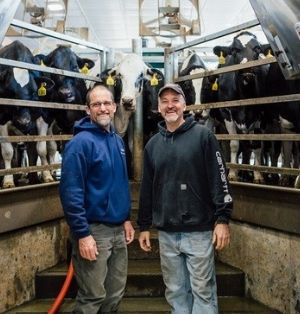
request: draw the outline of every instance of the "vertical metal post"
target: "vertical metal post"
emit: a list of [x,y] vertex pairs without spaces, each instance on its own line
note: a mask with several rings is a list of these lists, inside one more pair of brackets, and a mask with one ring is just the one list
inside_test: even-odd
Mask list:
[[173,77],[172,82],[174,82],[174,79],[177,78],[178,78],[179,74],[179,70],[178,66],[179,56],[178,57],[179,52],[177,51],[178,52],[173,52],[172,65]]
[[16,12],[21,1],[22,0],[1,0],[0,3],[0,44],[1,44],[9,27],[11,22],[13,19]]
[[105,69],[109,69],[115,66],[115,50],[113,48],[109,48],[105,53],[106,57],[106,62],[105,66],[102,71]]
[[170,48],[165,48],[164,59],[165,78],[165,83],[172,83],[174,80],[174,65],[173,67],[174,62],[174,58],[172,53],[171,52]]
[[[134,117],[133,136],[133,177],[134,181],[141,181],[142,171],[143,146],[143,106],[142,95],[137,98],[136,110],[133,116]],[[132,39],[133,52],[142,57],[142,43],[141,39]]]

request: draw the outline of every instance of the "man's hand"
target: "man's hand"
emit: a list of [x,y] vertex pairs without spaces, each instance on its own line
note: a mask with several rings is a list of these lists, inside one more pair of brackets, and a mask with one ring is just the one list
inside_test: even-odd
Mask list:
[[215,245],[215,249],[217,250],[221,250],[228,245],[229,245],[230,241],[230,232],[228,224],[216,224],[214,229],[213,236],[213,244]]
[[141,249],[147,252],[151,251],[150,234],[150,232],[148,231],[142,231],[144,232],[140,232],[139,239],[139,241]]
[[134,229],[130,221],[125,221],[123,227],[124,225],[125,235],[126,243],[127,245],[131,243],[134,239],[135,230]]
[[94,239],[92,235],[89,235],[89,236],[79,239],[79,251],[82,258],[92,261],[96,260],[96,258],[99,253],[97,249],[96,241]]

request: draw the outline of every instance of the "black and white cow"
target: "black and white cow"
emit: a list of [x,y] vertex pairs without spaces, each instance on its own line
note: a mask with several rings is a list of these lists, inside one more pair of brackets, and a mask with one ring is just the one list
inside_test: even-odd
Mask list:
[[[0,97],[5,98],[21,99],[26,100],[39,100],[38,90],[42,83],[48,91],[52,89],[54,84],[51,80],[41,75],[40,72],[2,65],[0,65]],[[12,123],[14,128],[18,129],[18,134],[36,134],[43,135],[39,127],[39,123],[43,120],[43,109],[22,107],[1,106],[0,111],[0,135],[5,136],[9,134],[8,128]],[[0,50],[0,57],[33,64],[37,62],[30,50],[19,41],[15,41]],[[1,151],[4,162],[5,169],[10,169],[14,153],[13,147],[11,143],[1,143]],[[47,157],[43,149],[41,142],[37,142],[36,147],[37,154],[40,156],[42,164],[47,164]],[[2,188],[10,188],[15,186],[14,180],[12,175],[7,175],[3,177]],[[51,182],[53,179],[49,171],[43,171],[42,176],[44,182]],[[36,156],[28,155],[30,165],[35,165],[36,161]],[[26,146],[30,146],[29,142]]]
[[[266,79],[269,68],[269,65],[259,67],[230,72],[219,75],[218,80],[218,97],[219,101],[229,101],[250,98],[263,97],[266,85]],[[214,53],[220,57],[221,53],[225,56],[225,66],[246,63],[244,62],[265,58],[263,50],[255,35],[248,32],[242,32],[234,38],[232,44],[228,47],[224,47],[218,46],[214,48]],[[250,106],[234,107],[220,110],[223,117],[229,134],[234,134],[241,133],[245,134],[254,133],[260,133],[262,113],[262,108],[258,105],[256,106]],[[250,158],[251,151],[254,150],[255,158],[255,165],[260,165],[261,161],[261,142],[250,142],[242,141],[241,144],[236,140],[230,141],[231,159],[232,164],[237,162],[239,151],[243,151],[243,163],[248,163]],[[262,176],[258,171],[254,171],[254,183],[260,183],[265,181]],[[229,176],[229,180],[237,180],[237,171],[234,169],[230,169]]]
[[[207,69],[201,57],[197,53],[193,51],[189,51],[189,55],[183,62],[181,67],[179,71],[179,76],[193,75],[194,74],[203,73]],[[200,104],[201,98],[201,90],[203,78],[197,78],[199,79],[187,80],[183,82],[179,82],[179,84],[182,88],[185,94],[186,101],[187,105]]]
[[[50,101],[65,103],[84,104],[87,91],[85,80],[56,74],[50,74],[51,78],[55,83],[55,89],[50,96]],[[94,66],[94,62],[87,58],[81,58],[77,55],[67,46],[59,46],[47,55],[40,54],[35,57],[40,59],[44,65],[51,67],[68,71],[79,72],[85,66],[89,69]],[[61,128],[64,133],[72,133],[72,129],[75,121],[78,120],[85,115],[85,113],[77,110],[52,110],[49,115],[50,121],[55,118],[57,125]]]
[[160,89],[164,86],[164,76],[162,72],[156,69],[155,72],[150,80],[146,79],[144,81],[144,86],[142,94],[143,98],[143,123],[144,141],[145,145],[149,139],[158,131],[158,122],[162,120],[162,116],[158,111],[158,93]]
[[[295,101],[291,102],[288,102],[273,104],[272,107],[268,107],[264,110],[269,117],[269,121],[273,121],[279,125],[279,130],[275,133],[300,133],[300,101]],[[273,62],[270,66],[267,78],[266,96],[277,96],[282,95],[295,94],[300,92],[300,79],[290,80],[286,80],[278,64]],[[289,167],[299,168],[299,155],[300,151],[299,142],[283,141],[282,144],[282,151],[283,167],[291,168]],[[291,185],[290,176],[282,175],[279,182],[280,185],[287,186]],[[300,181],[298,175],[295,186],[300,189]],[[280,152],[276,149],[275,160],[278,158]],[[270,47],[266,48],[270,50]]]
[[[87,91],[87,88],[84,80],[77,78],[55,74],[50,74],[51,79],[55,82],[55,89],[45,97],[45,100],[53,102],[84,105]],[[79,72],[84,66],[89,69],[93,67],[95,63],[91,60],[86,58],[81,58],[77,55],[67,46],[59,46],[47,55],[39,54],[35,56],[40,62],[46,66],[68,71]],[[57,132],[65,134],[72,134],[73,130],[73,126],[76,121],[85,116],[85,111],[72,110],[48,109],[46,118],[44,116],[45,123],[41,126],[44,133],[50,135]],[[44,147],[47,152],[50,164],[54,163],[57,150],[57,144],[55,141],[51,141]],[[59,151],[62,152],[64,145],[60,145]],[[57,128],[54,133],[53,128]]]
[[136,54],[129,54],[124,56],[122,60],[114,68],[103,71],[100,76],[105,85],[110,86],[113,88],[115,100],[118,105],[114,120],[114,124],[117,132],[122,136],[124,136],[128,127],[130,118],[136,109],[137,97],[142,94],[144,85],[146,81],[151,81],[151,80],[155,74],[160,82],[161,80],[161,72],[153,68],[151,68],[144,63],[141,57]]

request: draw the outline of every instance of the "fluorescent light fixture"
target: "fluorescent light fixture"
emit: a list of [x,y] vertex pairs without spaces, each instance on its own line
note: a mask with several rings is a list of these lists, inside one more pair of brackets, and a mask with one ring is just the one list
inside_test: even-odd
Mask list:
[[64,9],[63,5],[59,3],[49,3],[47,7],[48,10],[51,11],[60,11]]

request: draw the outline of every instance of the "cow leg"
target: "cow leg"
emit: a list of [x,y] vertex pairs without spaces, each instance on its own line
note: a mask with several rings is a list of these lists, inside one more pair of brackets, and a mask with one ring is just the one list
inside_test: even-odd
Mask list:
[[[261,157],[262,149],[260,148],[256,148],[255,150],[254,148],[255,164],[257,166],[261,165]],[[262,175],[259,171],[254,171],[253,173],[254,177],[253,181],[257,184],[261,184],[264,183],[264,179]]]
[[[55,159],[57,151],[57,145],[56,141],[48,141],[47,144],[47,151],[50,165],[55,163]],[[49,135],[53,135],[53,127],[55,123],[55,121],[53,121],[50,126],[47,133]]]
[[[237,158],[239,149],[239,141],[237,140],[231,140],[230,143],[230,162],[234,164],[238,163],[237,162]],[[236,129],[236,128],[233,121],[231,121],[225,120],[225,122],[226,128],[229,134],[237,134]],[[228,179],[231,181],[238,181],[238,173],[237,169],[231,169],[229,170]]]
[[[41,142],[37,142],[36,148],[39,156],[41,160],[41,165],[48,165],[47,154],[47,149],[46,142],[44,141],[39,141]],[[38,133],[38,135],[45,136],[47,133],[48,128],[48,124],[44,121],[42,117],[39,117],[36,121]],[[46,171],[42,171],[42,181],[46,183],[51,182],[55,181],[54,180],[49,170],[44,170]]]
[[[292,156],[292,144],[294,144],[290,141],[283,141],[282,146],[282,154],[283,164],[282,166],[287,168],[291,168]],[[288,178],[291,176],[283,174],[281,177],[280,181],[280,185],[283,186],[289,186],[290,179]]]
[[300,175],[298,175],[295,181],[294,187],[298,189],[300,189]]
[[[11,169],[11,165],[13,157],[13,153],[14,153],[12,144],[10,143],[1,143],[1,153],[4,161],[4,165],[5,169]],[[12,173],[11,175],[5,175],[3,179],[2,186],[3,189],[16,187],[15,186],[13,177]],[[7,124],[3,125],[0,125],[0,135],[3,136],[8,136],[8,133]]]

